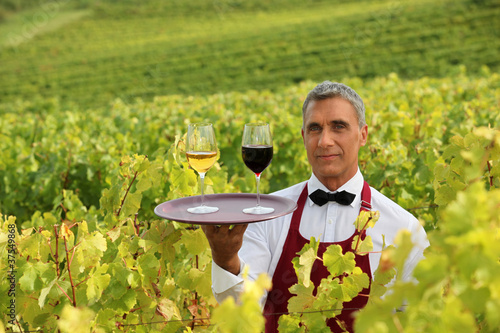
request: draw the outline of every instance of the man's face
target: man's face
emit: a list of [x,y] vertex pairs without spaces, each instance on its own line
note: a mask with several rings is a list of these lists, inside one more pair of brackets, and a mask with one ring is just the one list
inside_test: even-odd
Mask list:
[[360,130],[355,109],[350,102],[339,97],[335,97],[317,101],[312,101],[308,104],[304,118],[304,123],[302,134],[309,162],[316,177],[333,192],[354,176],[358,168],[358,150],[366,144],[368,131],[365,124]]

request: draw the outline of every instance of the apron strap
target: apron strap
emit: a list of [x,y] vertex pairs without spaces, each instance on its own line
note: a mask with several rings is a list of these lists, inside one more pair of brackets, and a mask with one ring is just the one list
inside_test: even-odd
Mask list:
[[361,194],[361,206],[360,210],[369,211],[372,209],[371,200],[371,191],[369,185],[366,181],[364,181],[364,185]]
[[306,183],[303,190],[300,195],[298,200],[297,201],[297,208],[294,212],[292,216],[290,229],[293,230],[299,230],[300,223],[303,211],[305,204],[307,201],[308,194],[308,190],[307,181]]

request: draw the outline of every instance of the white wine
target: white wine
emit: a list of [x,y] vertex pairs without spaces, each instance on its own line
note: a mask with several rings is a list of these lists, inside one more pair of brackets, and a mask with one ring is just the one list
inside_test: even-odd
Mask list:
[[199,173],[205,173],[212,167],[216,160],[217,152],[197,151],[190,151],[185,153],[189,164],[189,165]]
[[199,206],[187,208],[187,212],[195,214],[204,214],[217,212],[220,208],[205,205],[204,200],[204,194],[203,190],[205,173],[213,166],[217,158],[217,147],[214,129],[211,123],[194,123],[189,125],[186,139],[186,155],[189,165],[198,172],[200,180],[201,198],[201,203]]

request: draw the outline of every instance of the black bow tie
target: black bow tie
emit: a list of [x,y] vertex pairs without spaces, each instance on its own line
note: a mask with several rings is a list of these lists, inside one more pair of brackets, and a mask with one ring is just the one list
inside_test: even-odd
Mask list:
[[310,194],[309,196],[314,203],[320,206],[322,206],[330,201],[334,201],[342,205],[349,205],[354,201],[355,195],[348,192],[344,191],[333,193],[328,193],[318,188],[317,190]]

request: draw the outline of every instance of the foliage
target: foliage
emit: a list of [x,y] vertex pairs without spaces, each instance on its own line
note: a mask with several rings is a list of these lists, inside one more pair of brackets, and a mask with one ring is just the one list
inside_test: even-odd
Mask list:
[[[274,160],[262,177],[262,191],[272,192],[308,178],[310,173],[302,142],[299,138],[301,125],[301,103],[314,83],[308,82],[284,90],[280,93],[258,92],[217,94],[202,97],[177,95],[158,97],[152,102],[138,101],[132,104],[126,104],[117,99],[109,109],[65,109],[55,100],[26,101],[4,105],[0,110],[0,209],[5,214],[16,215],[19,225],[31,220],[28,226],[37,226],[37,215],[57,209],[63,199],[63,190],[72,190],[86,208],[98,207],[103,189],[109,189],[112,170],[116,174],[120,162],[124,156],[139,154],[164,165],[158,185],[142,192],[143,207],[150,207],[168,199],[199,193],[193,172],[187,182],[172,165],[186,161],[181,154],[176,161],[165,154],[171,145],[181,143],[188,123],[202,120],[214,123],[220,152],[220,165],[208,173],[207,183],[212,181],[215,192],[254,192],[255,183],[239,157],[243,123],[258,120],[270,121],[274,139]],[[343,82],[355,88],[365,100],[369,130],[368,145],[362,149],[360,167],[370,184],[424,220],[430,228],[436,223],[435,208],[415,209],[434,205],[434,167],[454,134],[464,135],[477,126],[499,127],[500,117],[497,111],[499,96],[500,76],[485,69],[481,78],[472,78],[463,69],[455,77],[443,79],[424,78],[412,81],[404,80],[394,74],[373,80],[350,79]],[[152,209],[140,209],[140,219],[154,219]]]
[[[210,286],[210,274],[211,260],[209,247],[201,229],[183,228],[161,220],[149,221],[139,221],[137,217],[141,202],[141,195],[149,186],[158,186],[159,174],[163,169],[163,164],[148,159],[144,156],[135,155],[123,159],[121,165],[111,173],[109,189],[103,190],[100,212],[89,211],[71,191],[65,191],[58,217],[49,212],[38,217],[33,224],[15,235],[18,250],[17,267],[18,287],[16,291],[16,298],[20,325],[28,330],[45,329],[52,330],[57,327],[63,332],[71,332],[76,326],[87,331],[104,332],[118,330],[133,332],[175,331],[181,327],[205,326],[209,319],[209,310],[215,303]],[[6,231],[7,223],[13,223],[10,219],[2,222],[2,230]],[[9,300],[4,298],[2,306]]]
[[263,331],[265,322],[259,302],[265,289],[270,289],[271,285],[271,280],[266,274],[262,274],[254,281],[247,281],[246,276],[247,272],[244,272],[245,284],[244,290],[240,299],[241,305],[236,305],[233,297],[226,298],[218,308],[214,309],[213,315],[213,319],[218,325],[221,333],[230,332],[245,332],[249,333],[253,332],[258,333]]
[[[234,330],[243,312],[252,319],[252,332],[258,331],[263,323],[257,301],[268,284],[264,277],[248,287],[245,302],[216,305],[210,286],[211,257],[208,244],[201,230],[188,225],[158,219],[153,213],[154,206],[167,200],[199,193],[197,176],[187,165],[183,152],[183,137],[188,123],[202,120],[214,122],[220,151],[219,161],[206,175],[207,192],[253,192],[255,184],[252,174],[238,157],[243,123],[256,120],[269,120],[274,135],[275,157],[261,179],[263,192],[269,192],[307,179],[310,174],[300,137],[301,118],[300,103],[314,84],[307,82],[273,94],[269,92],[229,93],[199,97],[175,95],[127,104],[118,99],[106,110],[66,110],[54,99],[4,104],[0,121],[0,256],[0,292],[6,296],[10,290],[8,254],[15,257],[16,324],[13,328],[6,313],[0,321],[6,327],[13,330],[75,331],[84,328],[97,332],[188,331],[210,332]],[[499,146],[499,124],[500,76],[484,68],[481,78],[470,77],[462,67],[454,78],[405,80],[394,74],[372,80],[351,79],[344,81],[359,92],[366,102],[370,142],[362,149],[360,167],[369,183],[412,212],[426,223],[432,246],[427,258],[416,270],[416,276],[421,282],[416,288],[397,280],[390,296],[380,299],[389,275],[379,272],[377,288],[372,288],[371,302],[358,318],[358,331],[387,331],[435,328],[451,331],[455,324],[491,332],[498,324],[498,226]],[[346,271],[355,275],[347,257],[340,261],[332,248],[325,259],[336,273]],[[383,266],[388,272],[403,259],[405,246],[399,246],[403,253],[391,248],[383,255]],[[306,260],[301,263],[297,297],[308,298]],[[294,311],[309,305],[320,310],[326,309],[328,299],[293,302]],[[285,325],[296,328],[301,318],[290,316]],[[0,306],[6,309],[12,298],[1,296]],[[304,252],[304,259],[316,257],[312,248]],[[319,324],[325,317],[319,311],[313,321]],[[407,301],[404,312],[393,312],[402,305],[403,299]],[[369,249],[369,243],[361,245],[364,253]],[[401,234],[401,244],[409,244]],[[336,283],[332,273],[329,285]]]
[[[410,282],[397,281],[389,294],[382,298],[371,295],[370,302],[365,309],[361,311],[356,323],[356,332],[457,332],[497,332],[500,325],[500,290],[498,286],[500,282],[500,248],[499,244],[500,230],[500,203],[499,179],[497,174],[500,161],[500,131],[484,128],[479,128],[464,136],[456,136],[445,152],[445,163],[436,166],[438,193],[441,198],[439,229],[429,234],[431,246],[426,254],[426,259],[416,267],[414,274],[419,283],[415,285]],[[386,261],[396,263],[402,262],[396,256],[398,252],[392,252],[386,256]],[[462,163],[456,164],[457,158]],[[461,189],[455,188],[460,183]],[[397,312],[393,309],[404,309]]]
[[[352,252],[342,253],[341,245],[332,245],[328,247],[321,258],[317,255],[319,242],[314,238],[299,252],[299,256],[293,259],[293,263],[299,281],[288,289],[293,295],[288,302],[288,314],[281,316],[279,320],[279,331],[283,332],[296,331],[303,331],[318,332],[329,331],[326,321],[341,313],[343,302],[349,302],[359,294],[363,289],[368,287],[370,283],[368,275],[356,266],[355,255],[366,255],[373,250],[371,236],[367,236],[361,242],[357,235],[353,242]],[[373,227],[379,218],[379,212],[366,212],[362,211],[354,223],[358,232],[363,235],[368,228]],[[312,267],[316,260],[321,261],[330,274],[316,286],[312,283],[310,278]]]
[[282,85],[292,85],[307,80],[343,80],[347,77],[371,78],[393,72],[404,78],[415,78],[424,76],[443,77],[453,74],[453,67],[460,64],[466,65],[471,73],[478,74],[484,64],[496,72],[500,66],[498,51],[500,41],[498,37],[500,8],[497,1],[475,4],[469,0],[455,1],[364,1],[348,2],[319,0],[311,1],[256,0],[178,1],[99,1],[78,7],[74,1],[52,0],[32,9],[15,23],[6,22],[0,26],[0,101],[10,102],[38,97],[48,98],[57,97],[64,106],[81,106],[85,109],[104,106],[117,96],[129,104],[140,98],[150,101],[156,96],[176,94],[212,94],[216,92],[245,91],[252,89],[278,91]]

